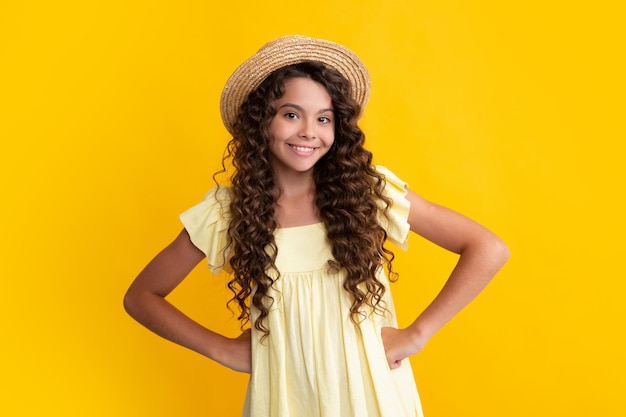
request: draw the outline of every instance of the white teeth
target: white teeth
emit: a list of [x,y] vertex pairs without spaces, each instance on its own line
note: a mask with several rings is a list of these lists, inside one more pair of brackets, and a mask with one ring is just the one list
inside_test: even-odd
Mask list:
[[311,153],[315,150],[315,148],[303,147],[293,145],[289,145],[295,150],[300,152]]

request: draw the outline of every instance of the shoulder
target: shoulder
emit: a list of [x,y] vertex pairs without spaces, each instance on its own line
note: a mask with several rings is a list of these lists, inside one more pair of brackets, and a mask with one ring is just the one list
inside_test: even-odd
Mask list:
[[378,223],[386,230],[388,237],[394,244],[403,249],[407,249],[407,239],[410,228],[408,220],[410,209],[410,202],[406,199],[408,190],[407,183],[401,179],[390,170],[383,166],[378,165],[374,167],[378,173],[384,178],[385,182],[381,195],[389,201],[378,200]]
[[384,178],[384,186],[382,189],[382,195],[391,200],[391,206],[397,204],[404,205],[409,203],[406,200],[408,188],[408,184],[389,169],[380,165],[376,165],[375,168],[378,173]]
[[201,201],[184,212],[183,215],[186,213],[193,213],[211,217],[218,217],[222,219],[226,219],[230,218],[229,211],[230,204],[232,197],[232,191],[231,187],[223,185],[217,185],[209,190],[204,196]]
[[219,272],[225,263],[226,256],[223,252],[227,245],[228,241],[227,235],[231,217],[229,208],[232,192],[230,187],[221,185],[213,188],[209,191],[199,203],[186,210],[180,215],[180,219],[189,236],[192,243],[206,255],[210,269],[214,272]]
[[227,185],[216,185],[207,192],[204,197],[202,201],[206,201],[213,202],[221,204],[229,204],[231,200],[232,196],[232,188]]

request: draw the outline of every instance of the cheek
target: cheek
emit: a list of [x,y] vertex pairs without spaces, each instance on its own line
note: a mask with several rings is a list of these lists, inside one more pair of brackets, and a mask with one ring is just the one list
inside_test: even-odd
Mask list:
[[333,145],[334,144],[336,140],[335,129],[333,128],[331,129],[329,129],[329,133],[327,135],[327,142],[329,147]]
[[273,120],[270,125],[269,132],[270,138],[279,138],[284,135],[285,132],[285,128],[284,124],[281,124],[280,121]]

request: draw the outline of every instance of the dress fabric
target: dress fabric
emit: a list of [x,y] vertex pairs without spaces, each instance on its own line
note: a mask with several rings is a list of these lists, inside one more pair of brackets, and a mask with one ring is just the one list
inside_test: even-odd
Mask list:
[[[261,341],[261,333],[252,327],[252,370],[243,412],[243,417],[423,417],[421,405],[409,361],[405,359],[399,369],[389,370],[380,333],[384,326],[397,327],[395,312],[387,278],[381,268],[378,278],[388,286],[383,299],[387,310],[385,314],[370,314],[360,324],[360,332],[350,319],[351,297],[343,287],[344,271],[333,272],[327,267],[332,255],[324,224],[316,224],[278,229],[274,232],[277,247],[276,270],[267,273],[277,280],[269,295],[275,299],[264,322],[270,332],[269,337]],[[218,274],[227,263],[228,254],[224,253],[229,219],[228,208],[229,188],[221,186],[211,190],[202,202],[181,214],[181,219],[194,244],[206,254],[210,270]],[[387,216],[380,211],[378,220],[388,233],[388,238],[398,247],[405,249],[407,244],[409,203],[405,198],[407,185],[384,167],[376,167],[386,180],[385,195],[393,200]],[[259,312],[252,308],[251,319],[256,320]]]

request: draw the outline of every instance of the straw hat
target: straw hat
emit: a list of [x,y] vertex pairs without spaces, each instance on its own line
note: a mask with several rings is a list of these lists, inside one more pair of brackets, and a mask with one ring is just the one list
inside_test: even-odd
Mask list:
[[345,47],[334,42],[302,36],[285,36],[269,42],[259,49],[257,53],[240,65],[230,77],[226,83],[221,96],[220,109],[223,122],[227,130],[232,134],[234,125],[239,109],[250,93],[260,85],[264,79],[277,69],[286,66],[306,61],[319,61],[341,73],[350,83],[353,97],[360,105],[362,111],[368,100],[370,89],[370,80],[368,72],[361,60],[351,51]]

